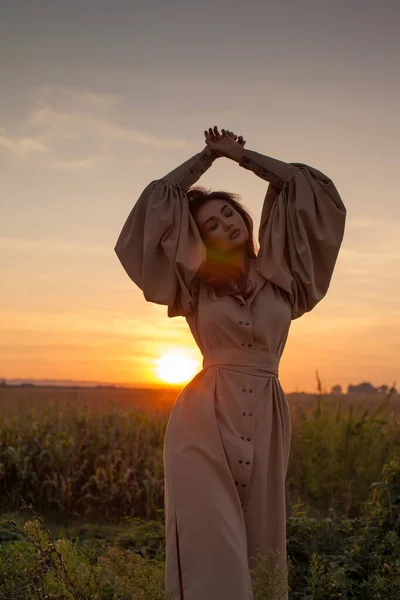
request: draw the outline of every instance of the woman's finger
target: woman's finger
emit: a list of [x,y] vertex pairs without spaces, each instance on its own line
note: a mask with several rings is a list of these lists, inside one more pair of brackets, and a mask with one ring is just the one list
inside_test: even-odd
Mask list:
[[218,130],[218,127],[216,126],[214,126],[214,134],[217,140],[218,140],[222,137]]
[[216,134],[214,130],[210,126],[209,130],[210,136],[213,141],[217,141],[217,139],[218,139]]

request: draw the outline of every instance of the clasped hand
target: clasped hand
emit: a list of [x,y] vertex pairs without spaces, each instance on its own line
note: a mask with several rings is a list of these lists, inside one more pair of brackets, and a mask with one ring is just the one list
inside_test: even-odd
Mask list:
[[204,131],[206,144],[219,156],[230,158],[239,161],[243,153],[243,149],[246,142],[243,138],[243,136],[238,136],[232,132],[221,128],[221,133],[219,133],[217,126]]

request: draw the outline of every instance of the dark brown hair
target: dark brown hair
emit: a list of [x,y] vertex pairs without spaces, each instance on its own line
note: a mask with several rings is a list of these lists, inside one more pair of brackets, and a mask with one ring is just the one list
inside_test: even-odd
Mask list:
[[240,202],[240,195],[224,191],[210,191],[200,186],[192,187],[187,193],[189,201],[189,210],[195,220],[199,208],[207,202],[215,199],[224,200],[229,204],[239,213],[243,220],[248,232],[248,239],[245,245],[245,271],[239,270],[226,262],[223,256],[219,255],[211,249],[207,247],[207,258],[206,262],[198,273],[193,283],[196,289],[202,279],[217,295],[230,295],[239,293],[245,298],[251,295],[254,288],[253,284],[248,280],[249,258],[254,258],[257,256],[253,233],[253,219]]

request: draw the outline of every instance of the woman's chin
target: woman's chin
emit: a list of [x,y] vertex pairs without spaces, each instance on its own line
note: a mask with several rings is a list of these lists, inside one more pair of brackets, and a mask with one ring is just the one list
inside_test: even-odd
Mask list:
[[244,232],[240,232],[240,234],[230,240],[232,250],[233,249],[237,249],[244,246],[246,244],[248,237]]

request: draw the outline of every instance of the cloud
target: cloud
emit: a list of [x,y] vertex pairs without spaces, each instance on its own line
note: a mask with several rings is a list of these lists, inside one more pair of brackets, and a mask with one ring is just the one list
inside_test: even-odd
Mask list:
[[30,126],[40,127],[45,131],[44,135],[51,139],[75,140],[94,136],[101,142],[103,148],[118,140],[139,143],[150,147],[169,148],[183,148],[188,145],[183,138],[171,139],[163,139],[152,133],[118,124],[109,117],[100,117],[92,113],[88,115],[85,110],[78,106],[74,110],[68,111],[62,110],[49,106],[43,106],[31,111],[28,122]]
[[23,159],[37,153],[41,154],[49,152],[51,150],[45,142],[39,137],[23,135],[20,136],[16,135],[15,136],[7,135],[0,131],[0,146],[9,152],[10,154],[19,159]]
[[138,317],[133,318],[128,315],[122,315],[111,309],[107,310],[82,309],[71,312],[63,311],[60,319],[60,311],[49,309],[43,312],[31,310],[22,311],[12,310],[0,310],[0,330],[3,334],[8,333],[27,332],[36,333],[45,332],[58,338],[60,334],[69,336],[75,333],[84,334],[97,334],[108,340],[117,342],[121,348],[125,341],[130,344],[134,341],[133,353],[136,346],[141,351],[153,346],[158,353],[166,348],[184,346],[193,347],[192,339],[187,325],[184,321],[173,323],[164,317],[155,318],[150,322]]
[[56,253],[67,254],[74,256],[82,256],[83,247],[86,255],[105,257],[110,255],[110,250],[107,246],[92,245],[85,243],[84,245],[61,242],[54,242],[47,240],[19,238],[2,236],[0,239],[0,251],[7,251],[36,252],[34,251],[42,252],[47,255]]
[[107,159],[119,151],[118,144],[128,144],[144,146],[151,148],[165,148],[172,149],[187,148],[189,145],[183,137],[162,137],[151,131],[146,131],[122,121],[122,116],[127,114],[122,105],[123,97],[119,95],[63,86],[53,86],[48,85],[31,89],[29,96],[30,105],[25,120],[21,119],[19,124],[6,130],[0,130],[0,146],[12,156],[22,159],[37,155],[44,165],[52,168],[71,169],[81,169]]
[[400,263],[400,254],[399,241],[393,240],[392,245],[387,244],[386,247],[380,248],[376,245],[373,250],[368,250],[364,247],[356,248],[348,248],[344,247],[340,250],[341,256],[348,266],[353,270],[353,264],[355,269],[363,270],[364,274],[373,271],[375,267],[390,267],[391,264],[394,267]]
[[95,92],[72,86],[58,85],[44,85],[31,88],[29,95],[31,102],[39,106],[43,105],[62,106],[69,108],[71,110],[75,110],[78,106],[81,110],[86,109],[90,111],[94,110],[109,111],[113,109],[118,108],[122,101],[123,96],[115,93],[99,92]]

